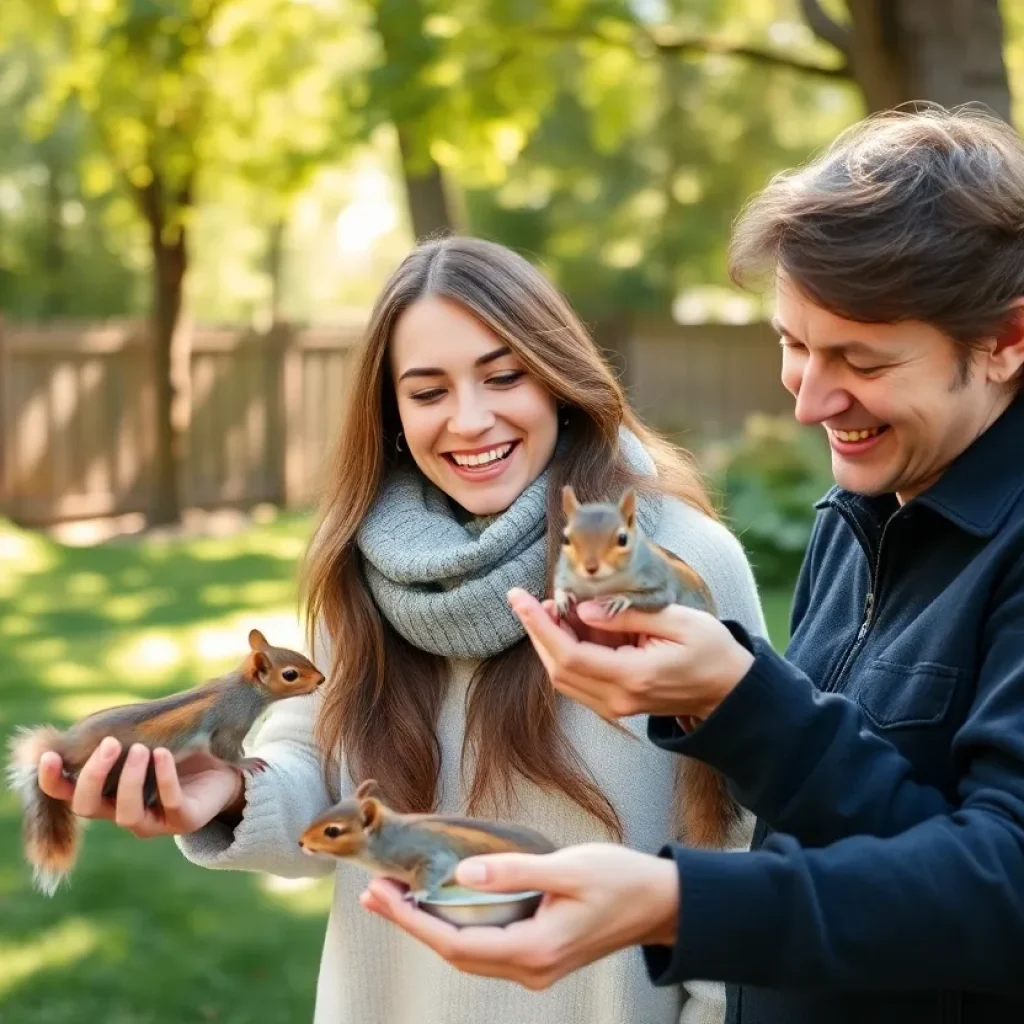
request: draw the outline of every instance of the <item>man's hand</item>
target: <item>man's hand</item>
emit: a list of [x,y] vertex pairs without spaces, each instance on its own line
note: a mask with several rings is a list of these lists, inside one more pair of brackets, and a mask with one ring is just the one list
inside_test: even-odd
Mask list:
[[562,849],[546,855],[498,854],[469,858],[458,865],[456,883],[490,892],[542,891],[546,894],[534,917],[503,927],[456,928],[421,911],[402,898],[401,888],[389,881],[375,878],[360,898],[362,906],[401,927],[462,972],[511,980],[531,990],[545,989],[569,973],[626,947],[642,944],[672,945],[675,939],[679,897],[676,863],[612,844],[589,844]]
[[573,631],[555,624],[551,611],[526,592],[517,588],[509,591],[509,599],[557,690],[593,709],[608,720],[640,714],[706,718],[747,673],[754,659],[719,620],[708,613],[674,604],[656,613],[630,609],[610,618],[596,601],[587,601],[576,606],[575,613],[591,633],[603,633],[631,641],[614,647],[582,640]]

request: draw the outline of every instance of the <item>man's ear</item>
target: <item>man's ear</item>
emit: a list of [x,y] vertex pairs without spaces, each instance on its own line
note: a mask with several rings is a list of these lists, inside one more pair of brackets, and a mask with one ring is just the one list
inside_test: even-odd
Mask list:
[[367,831],[376,831],[380,826],[383,819],[383,808],[379,800],[373,796],[360,801],[360,807],[363,827]]
[[1007,316],[1001,329],[996,336],[994,346],[989,354],[987,370],[988,379],[995,383],[1006,384],[1019,375],[1024,365],[1024,297],[1016,301]]

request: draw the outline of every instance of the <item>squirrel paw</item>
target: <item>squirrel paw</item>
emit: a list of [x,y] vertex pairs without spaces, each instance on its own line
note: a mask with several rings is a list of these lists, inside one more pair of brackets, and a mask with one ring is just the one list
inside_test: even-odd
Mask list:
[[239,762],[238,766],[243,773],[259,774],[266,770],[269,766],[268,762],[261,758],[257,757],[246,757]]
[[570,592],[559,589],[554,590],[554,604],[559,616],[564,618],[572,608],[576,601],[575,595]]
[[626,610],[631,606],[632,602],[630,598],[624,595],[617,595],[603,599],[598,602],[609,617],[617,615]]

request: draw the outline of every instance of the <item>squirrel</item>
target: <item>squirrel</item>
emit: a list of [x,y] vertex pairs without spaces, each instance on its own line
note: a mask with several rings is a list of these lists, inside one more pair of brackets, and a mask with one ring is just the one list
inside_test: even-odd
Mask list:
[[[645,536],[637,520],[635,490],[630,486],[617,502],[579,502],[571,485],[562,488],[562,507],[566,518],[561,548],[553,576],[553,601],[560,618],[564,618],[578,601],[596,599],[611,617],[631,607],[654,612],[674,603],[716,614],[715,602],[704,579],[685,561]],[[722,848],[727,844],[730,830],[742,813],[729,793],[723,775],[704,763],[683,757],[682,771],[686,797],[682,822],[687,838],[692,845]]]
[[[242,741],[270,702],[313,692],[324,680],[324,675],[301,653],[271,645],[257,628],[249,632],[250,653],[236,669],[193,688],[161,698],[112,707],[86,716],[64,731],[48,726],[19,729],[10,741],[7,774],[10,787],[21,799],[24,856],[33,869],[36,889],[51,897],[74,866],[80,845],[79,828],[68,803],[48,796],[38,786],[38,765],[43,754],[52,750],[62,757],[64,778],[74,781],[92,753],[108,735],[121,742],[121,752],[103,786],[103,796],[113,798],[131,746],[138,742],[150,749],[167,748],[178,762],[197,753],[209,754],[239,768],[244,773],[261,773],[268,765],[260,758],[243,756]],[[150,809],[160,802],[153,761],[148,766],[143,791],[144,805]]]
[[514,852],[545,854],[555,851],[555,846],[547,837],[529,828],[455,815],[401,813],[393,811],[382,802],[377,780],[367,779],[361,783],[352,796],[332,806],[309,825],[299,839],[299,846],[309,855],[329,855],[356,863],[374,874],[394,879],[409,886],[404,898],[413,902],[440,897],[440,890],[454,883],[456,866],[462,859],[479,854]]

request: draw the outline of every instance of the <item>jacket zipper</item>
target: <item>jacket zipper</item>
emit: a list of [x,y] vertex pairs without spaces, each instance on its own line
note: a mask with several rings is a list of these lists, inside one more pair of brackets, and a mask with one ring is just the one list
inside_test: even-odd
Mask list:
[[833,675],[822,688],[823,692],[834,692],[837,685],[841,682],[860,650],[873,624],[878,601],[878,588],[881,559],[885,536],[892,518],[890,518],[883,527],[876,552],[868,591],[865,600],[861,623],[856,636]]

